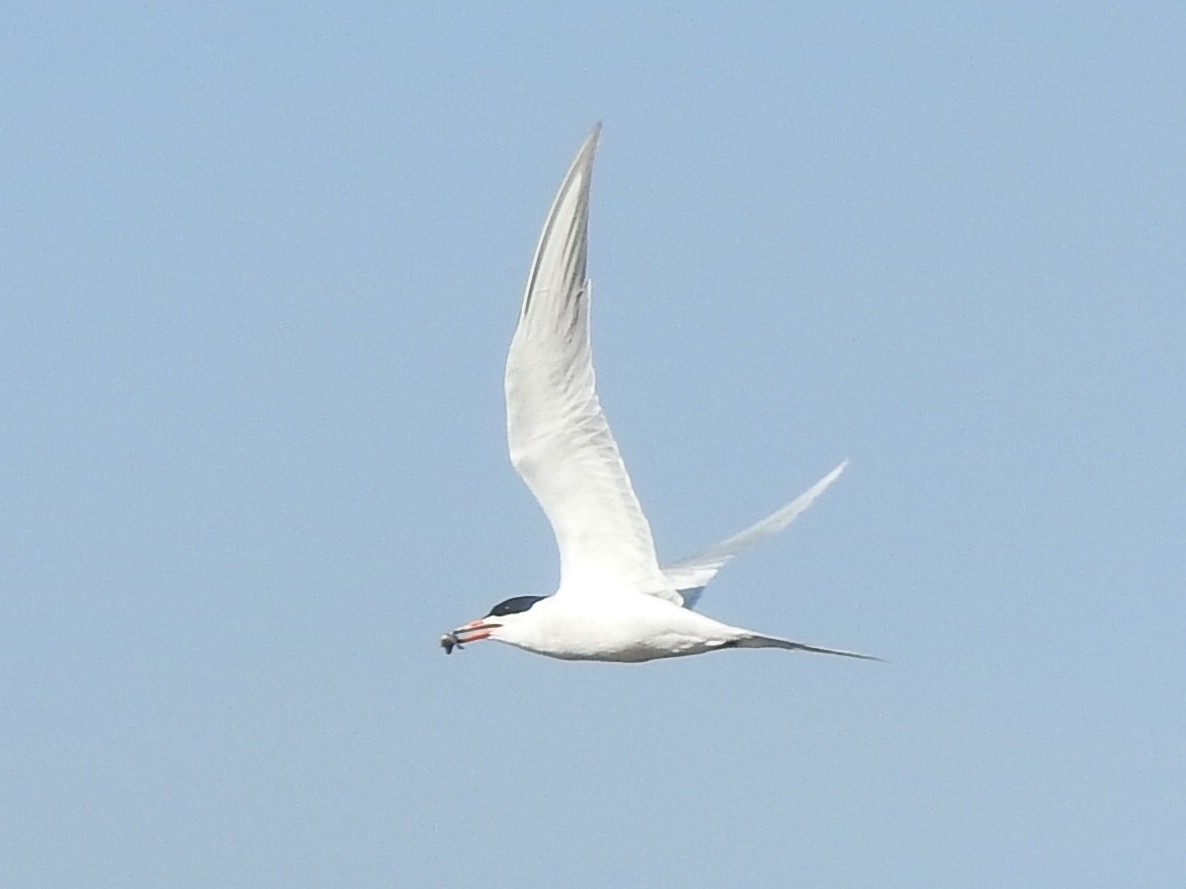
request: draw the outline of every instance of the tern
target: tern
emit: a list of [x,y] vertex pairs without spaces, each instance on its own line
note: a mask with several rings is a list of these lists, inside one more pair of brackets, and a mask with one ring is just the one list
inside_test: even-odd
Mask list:
[[737,648],[773,648],[878,660],[869,655],[774,637],[720,622],[693,610],[707,583],[737,554],[782,530],[809,507],[844,470],[847,460],[790,503],[750,527],[698,555],[661,568],[650,529],[596,393],[589,332],[590,283],[586,276],[588,220],[592,169],[601,126],[592,129],[569,168],[551,206],[534,255],[504,375],[510,460],[538,501],[553,528],[560,555],[561,577],[557,591],[549,596],[520,595],[495,604],[488,614],[440,637],[445,651],[487,638],[554,658],[632,663]]

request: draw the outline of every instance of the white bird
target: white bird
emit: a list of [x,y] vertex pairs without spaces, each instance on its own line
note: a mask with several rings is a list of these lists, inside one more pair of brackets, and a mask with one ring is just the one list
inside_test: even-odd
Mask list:
[[788,505],[704,553],[663,568],[659,565],[649,524],[641,508],[596,393],[589,334],[590,282],[586,279],[587,231],[591,174],[600,126],[589,134],[570,167],[550,208],[532,263],[505,373],[508,442],[511,460],[545,512],[557,540],[561,566],[560,586],[552,596],[518,596],[498,603],[487,615],[441,637],[447,654],[455,646],[484,639],[500,641],[536,653],[564,659],[635,662],[735,648],[780,648],[876,660],[872,656],[777,638],[722,623],[692,610],[705,586],[731,557],[782,530],[809,506],[844,470],[844,462]]

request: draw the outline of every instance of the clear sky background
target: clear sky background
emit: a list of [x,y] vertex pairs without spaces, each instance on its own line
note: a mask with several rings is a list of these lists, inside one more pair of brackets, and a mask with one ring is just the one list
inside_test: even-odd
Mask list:
[[[1186,8],[1180,3],[335,4],[48,3],[9,9],[0,37],[0,885],[26,887],[616,886],[1177,887],[1186,871],[1186,248]],[[684,556],[764,515],[848,457],[850,470],[790,531],[728,567],[701,602],[707,614],[772,633],[881,654],[888,665],[753,650],[637,666],[560,663],[488,643],[444,658],[437,636],[510,595],[552,592],[558,572],[550,529],[506,460],[500,375],[532,249],[553,192],[586,131],[604,119],[593,198],[594,339],[603,399],[665,558]]]

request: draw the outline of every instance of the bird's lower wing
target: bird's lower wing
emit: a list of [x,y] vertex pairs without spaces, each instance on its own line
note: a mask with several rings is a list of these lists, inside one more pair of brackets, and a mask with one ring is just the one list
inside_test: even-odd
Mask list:
[[674,587],[679,590],[686,607],[693,608],[706,586],[723,566],[735,556],[780,532],[811,506],[814,502],[840,475],[848,464],[845,460],[806,491],[784,506],[753,525],[717,544],[706,551],[664,567],[663,571]]

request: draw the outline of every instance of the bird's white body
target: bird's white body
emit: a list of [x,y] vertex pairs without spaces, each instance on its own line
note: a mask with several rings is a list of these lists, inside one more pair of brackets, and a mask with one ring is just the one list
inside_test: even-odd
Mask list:
[[495,638],[533,652],[563,659],[638,662],[659,658],[703,653],[736,643],[747,634],[696,612],[655,597],[626,592],[591,596],[551,596],[539,602],[527,613],[533,619],[509,622]]
[[810,505],[844,469],[843,463],[788,505],[704,553],[663,568],[657,561],[652,535],[596,394],[588,325],[590,286],[585,275],[590,179],[599,129],[594,129],[578,152],[552,204],[534,257],[506,367],[507,432],[511,461],[544,509],[558,541],[562,581],[551,597],[522,596],[499,603],[489,614],[443,637],[447,653],[457,644],[488,638],[559,659],[632,662],[703,653],[729,647],[773,647],[868,658],[856,653],[807,645],[729,626],[691,610],[704,587],[731,557],[781,530]]

